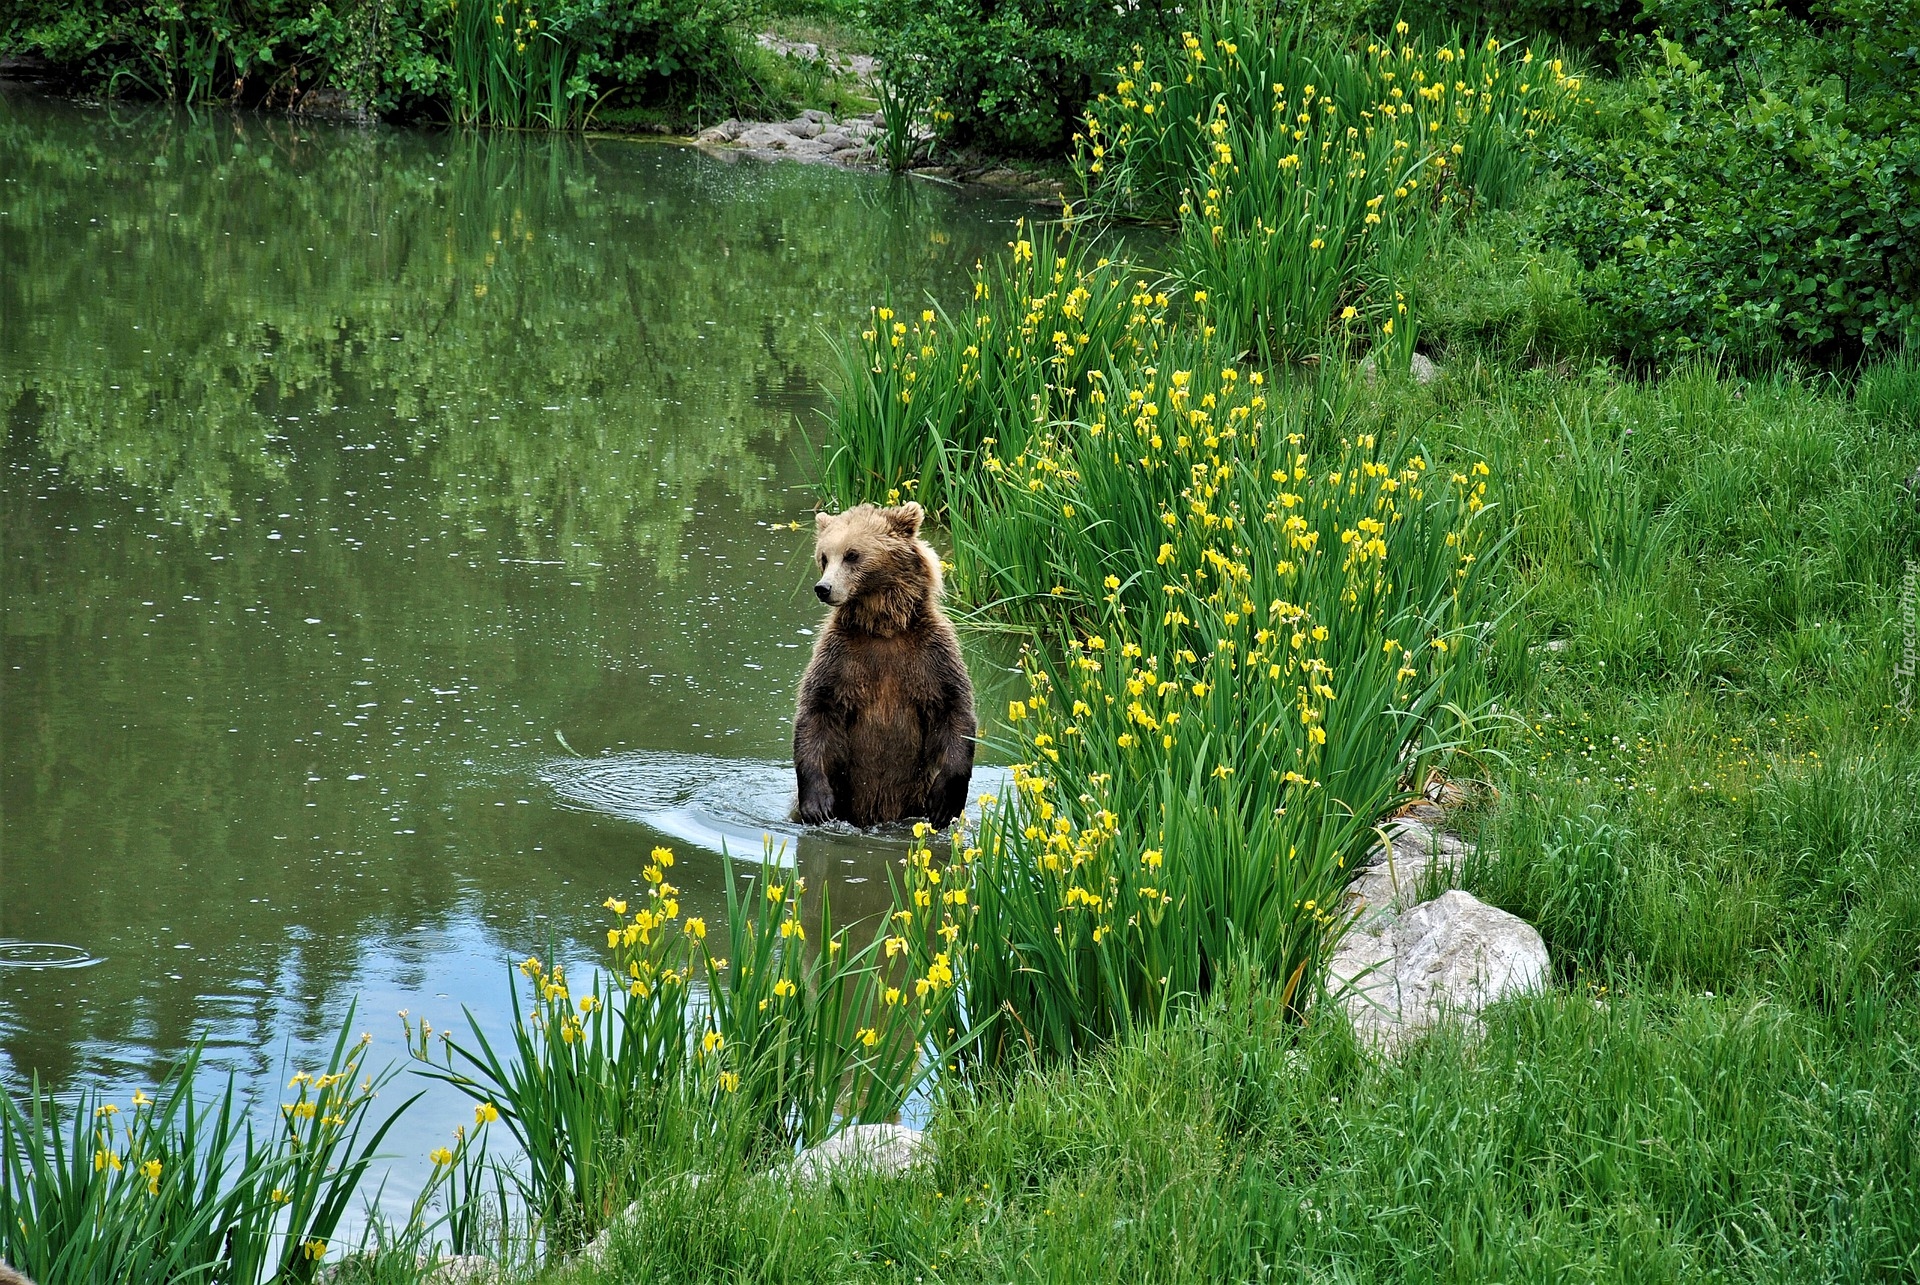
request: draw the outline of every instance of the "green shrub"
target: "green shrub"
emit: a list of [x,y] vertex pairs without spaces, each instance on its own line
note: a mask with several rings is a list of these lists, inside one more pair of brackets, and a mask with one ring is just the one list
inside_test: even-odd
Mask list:
[[1913,48],[1920,45],[1920,0],[1874,0],[1850,8],[1851,23],[1825,33],[1770,12],[1754,15],[1729,69],[1713,71],[1676,42],[1661,41],[1659,56],[1585,136],[1572,138],[1557,160],[1570,180],[1548,218],[1549,235],[1565,242],[1591,271],[1583,289],[1600,311],[1608,340],[1637,361],[1667,362],[1699,350],[1750,364],[1785,358],[1839,365],[1920,340],[1920,117],[1912,114]]
[[1471,29],[1490,29],[1522,36],[1556,40],[1573,49],[1606,53],[1618,38],[1642,29],[1645,23],[1643,0],[1451,0],[1438,9],[1446,22]]
[[1178,23],[1176,6],[1164,0],[927,0],[869,0],[862,18],[877,33],[884,74],[925,102],[936,102],[953,115],[944,132],[953,142],[1009,154],[1052,155],[1067,151],[1076,116],[1093,96],[1098,82],[1137,43],[1159,43]]
[[77,85],[104,94],[137,93],[184,102],[232,99],[283,106],[299,92],[326,82],[345,92],[353,107],[370,112],[390,112],[445,92],[445,54],[430,28],[445,10],[443,0],[349,0],[312,4],[291,0],[175,0],[150,6],[130,0],[82,0],[77,4],[24,0],[0,28],[0,51],[42,56]]
[[669,103],[719,111],[752,105],[767,92],[752,73],[748,42],[739,30],[757,12],[753,0],[407,0],[260,0],[176,0],[147,6],[128,0],[84,0],[76,5],[27,0],[0,25],[0,51],[39,55],[80,86],[109,94],[136,93],[183,102],[225,100],[274,106],[289,104],[302,91],[324,84],[344,94],[348,107],[372,114],[428,114],[470,123],[579,127],[598,103]]

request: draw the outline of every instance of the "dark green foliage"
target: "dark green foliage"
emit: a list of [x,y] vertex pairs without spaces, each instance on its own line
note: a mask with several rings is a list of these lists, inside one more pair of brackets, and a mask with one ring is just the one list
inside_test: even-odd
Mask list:
[[1776,10],[1755,11],[1739,23],[1688,23],[1725,66],[1715,69],[1677,42],[1661,41],[1648,70],[1605,103],[1590,134],[1570,139],[1556,159],[1571,181],[1549,219],[1549,235],[1567,245],[1591,272],[1583,288],[1599,308],[1609,341],[1638,362],[1663,362],[1697,351],[1723,354],[1745,364],[1784,358],[1840,365],[1920,339],[1920,123],[1911,98],[1920,75],[1920,0],[1866,0],[1824,11],[1820,22],[1791,20]]
[[1116,64],[1131,56],[1135,44],[1157,44],[1180,23],[1173,4],[1160,0],[948,0],[871,0],[864,18],[878,35],[885,76],[953,115],[943,132],[955,143],[1013,154],[1048,155],[1067,151],[1076,115]]
[[[1437,36],[1457,27],[1467,32],[1491,32],[1505,39],[1547,39],[1604,61],[1611,56],[1621,37],[1645,30],[1649,22],[1645,0],[1450,0],[1433,6],[1413,6],[1401,0],[1353,0],[1339,7],[1358,25],[1382,30],[1399,17],[1417,31]],[[1316,13],[1325,17],[1327,5],[1316,6]]]
[[320,81],[332,82],[360,110],[389,111],[436,91],[445,79],[445,64],[429,50],[428,24],[445,6],[432,0],[341,0],[313,5],[294,0],[181,0],[148,6],[132,0],[20,0],[0,24],[0,53],[38,54],[79,87],[110,94],[136,93],[190,102],[227,98],[282,106]]
[[1468,27],[1494,31],[1506,36],[1549,37],[1579,49],[1602,49],[1612,37],[1634,30],[1642,22],[1642,0],[1457,0],[1446,7],[1451,21]]
[[757,12],[753,0],[469,0],[465,10],[453,0],[178,0],[161,6],[127,0],[25,0],[0,22],[0,51],[41,56],[74,86],[105,94],[138,94],[186,102],[225,101],[284,108],[318,85],[338,92],[331,106],[368,114],[423,114],[502,124],[580,125],[597,104],[677,104],[710,114],[756,105],[769,93],[750,42],[738,29]]
[[592,83],[594,95],[615,91],[618,98],[710,103],[716,111],[754,98],[747,45],[751,43],[734,28],[758,16],[754,0],[589,0],[571,6],[571,32],[582,51],[581,72]]

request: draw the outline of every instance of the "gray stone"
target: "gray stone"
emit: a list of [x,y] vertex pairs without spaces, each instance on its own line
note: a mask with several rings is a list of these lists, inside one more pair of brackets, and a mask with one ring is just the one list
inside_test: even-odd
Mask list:
[[[1443,373],[1440,367],[1425,355],[1415,352],[1410,359],[1409,373],[1416,383],[1424,386],[1432,383]],[[1359,370],[1370,382],[1375,376],[1377,354],[1371,353],[1359,363]]]
[[888,1176],[905,1173],[926,1157],[927,1145],[921,1131],[897,1124],[869,1124],[852,1126],[801,1153],[789,1168],[795,1181],[810,1182],[845,1169],[860,1169]]
[[792,137],[779,124],[755,124],[744,129],[733,141],[739,147],[754,150],[785,150]]
[[[1329,961],[1329,992],[1343,1006],[1363,1043],[1390,1054],[1440,1021],[1452,1019],[1476,1025],[1479,1012],[1500,999],[1544,988],[1550,975],[1547,950],[1538,933],[1527,923],[1456,889],[1417,904],[1405,905],[1421,881],[1411,868],[1395,879],[1394,870],[1404,864],[1396,856],[1366,871],[1355,885],[1357,915]],[[1437,851],[1427,858],[1428,863],[1446,859]]]
[[508,1280],[508,1274],[501,1266],[479,1255],[454,1255],[439,1262],[425,1278],[426,1285],[494,1285]]
[[760,47],[783,57],[798,58],[809,61],[819,58],[818,45],[812,42],[803,42],[791,41],[770,32],[761,32],[756,37],[756,43]]
[[823,132],[822,125],[814,117],[821,113],[810,112],[802,117],[787,123],[784,127],[788,133],[800,138],[807,139],[815,138]]

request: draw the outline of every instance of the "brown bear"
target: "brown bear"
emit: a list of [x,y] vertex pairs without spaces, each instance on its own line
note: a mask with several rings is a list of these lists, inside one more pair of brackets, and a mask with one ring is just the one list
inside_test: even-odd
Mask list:
[[972,769],[976,726],[972,688],[953,627],[940,609],[942,580],[938,556],[918,535],[924,514],[917,503],[888,508],[864,504],[839,514],[816,515],[817,596],[831,607],[802,682],[793,736],[799,820],[812,825],[836,818],[861,827],[921,816],[944,828],[963,810]]

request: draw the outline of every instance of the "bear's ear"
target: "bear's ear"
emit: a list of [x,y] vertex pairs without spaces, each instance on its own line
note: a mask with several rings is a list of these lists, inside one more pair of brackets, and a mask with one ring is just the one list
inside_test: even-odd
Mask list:
[[824,531],[832,521],[834,516],[824,511],[818,511],[816,514],[816,532]]
[[889,527],[893,534],[905,538],[912,538],[917,536],[925,516],[923,508],[917,502],[910,501],[885,511]]

